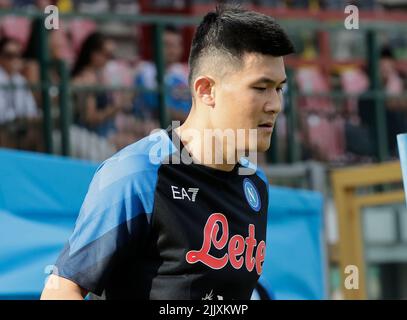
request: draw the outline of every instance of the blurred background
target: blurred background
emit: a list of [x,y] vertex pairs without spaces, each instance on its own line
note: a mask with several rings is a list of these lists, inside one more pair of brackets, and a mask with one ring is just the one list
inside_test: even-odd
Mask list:
[[[284,107],[273,136],[272,147],[266,155],[259,155],[259,163],[265,170],[271,184],[295,192],[287,198],[287,208],[278,208],[287,215],[280,221],[308,221],[302,229],[312,245],[301,251],[307,255],[283,263],[282,269],[294,266],[293,275],[313,259],[304,279],[304,294],[280,295],[284,298],[363,299],[407,299],[407,214],[400,167],[396,135],[407,132],[407,0],[254,0],[233,2],[274,17],[287,31],[296,46],[296,54],[285,58],[289,85],[284,89]],[[13,271],[10,249],[21,233],[17,226],[11,237],[5,213],[18,213],[21,219],[30,220],[35,214],[28,203],[35,203],[35,193],[56,176],[48,176],[46,155],[62,161],[58,170],[88,163],[90,172],[81,182],[85,187],[70,188],[78,202],[70,207],[72,218],[65,228],[71,228],[95,165],[122,148],[149,134],[153,128],[166,128],[172,120],[185,120],[191,104],[187,81],[189,48],[195,28],[203,14],[214,8],[216,1],[192,0],[64,0],[57,1],[0,0],[0,152],[0,297],[12,297],[11,275]],[[38,178],[23,198],[15,196],[33,180],[17,179],[9,172],[26,177],[38,169],[33,155],[40,157],[44,181]],[[46,30],[44,8],[49,5],[57,6],[59,13],[58,30]],[[359,28],[348,30],[344,27],[346,5],[354,5],[358,8]],[[350,265],[358,267],[359,287],[347,288],[345,268]],[[297,232],[285,249],[306,245]],[[281,274],[272,274],[281,281],[270,285],[278,299],[278,285],[284,286]],[[275,226],[275,233],[281,232],[283,242],[290,237],[282,226]],[[47,216],[41,222],[53,221],[58,224],[54,217]],[[53,183],[62,185],[66,175]],[[15,208],[19,200],[26,209]],[[279,262],[289,258],[282,252]]]

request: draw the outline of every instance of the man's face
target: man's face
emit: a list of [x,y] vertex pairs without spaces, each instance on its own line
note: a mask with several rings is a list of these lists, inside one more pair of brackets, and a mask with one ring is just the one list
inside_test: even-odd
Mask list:
[[266,55],[250,53],[243,56],[242,66],[215,81],[215,106],[211,112],[211,119],[214,128],[227,129],[231,129],[237,132],[237,129],[244,129],[245,135],[245,150],[249,150],[249,129],[253,129],[257,130],[257,152],[265,152],[270,146],[270,142],[272,133],[277,116],[282,107],[282,87],[286,77],[283,58]]
[[164,50],[165,57],[167,64],[170,64],[180,62],[183,52],[183,43],[181,35],[177,33],[166,31],[163,36]]
[[9,73],[11,74],[17,72],[21,69],[21,46],[16,42],[12,41],[7,44],[3,49],[3,50],[0,54],[0,63],[3,68]]

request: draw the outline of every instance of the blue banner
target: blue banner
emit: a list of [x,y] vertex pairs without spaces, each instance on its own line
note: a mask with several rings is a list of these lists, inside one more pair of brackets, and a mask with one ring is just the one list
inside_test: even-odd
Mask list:
[[275,299],[326,299],[325,285],[325,244],[323,232],[323,199],[320,193],[303,190],[274,187],[269,187],[269,200],[266,257],[260,282]]
[[[97,168],[97,164],[62,157],[0,149],[0,299],[38,299],[52,266],[72,231],[81,205],[92,177]],[[322,228],[322,198],[319,193],[284,188],[270,187],[270,198],[266,258],[260,282],[272,298],[280,299],[325,299],[324,284],[324,267]]]

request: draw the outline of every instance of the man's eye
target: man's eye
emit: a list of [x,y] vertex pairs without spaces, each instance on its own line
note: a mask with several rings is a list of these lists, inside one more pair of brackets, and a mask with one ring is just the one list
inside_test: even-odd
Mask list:
[[278,92],[282,92],[283,91],[283,87],[278,87],[277,90]]
[[262,87],[254,87],[255,90],[262,91],[264,91],[268,88]]

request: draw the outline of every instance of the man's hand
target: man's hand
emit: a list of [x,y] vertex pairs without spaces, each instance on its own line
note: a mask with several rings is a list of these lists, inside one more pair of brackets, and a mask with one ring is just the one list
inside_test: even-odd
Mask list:
[[86,296],[88,292],[75,283],[69,280],[55,275],[51,275],[48,279],[41,296],[41,300],[83,300],[85,296]]

